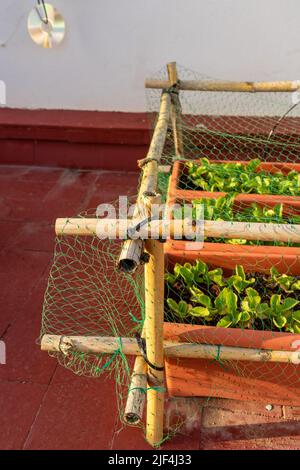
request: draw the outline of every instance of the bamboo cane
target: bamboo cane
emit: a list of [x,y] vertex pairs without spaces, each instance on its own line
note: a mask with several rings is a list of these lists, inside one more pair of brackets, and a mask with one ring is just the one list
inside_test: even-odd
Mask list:
[[173,88],[174,92],[171,95],[171,103],[170,114],[173,130],[175,153],[177,158],[182,158],[184,154],[183,145],[183,139],[181,123],[181,106],[179,97],[178,80],[176,62],[172,62],[167,64],[167,68],[169,80],[169,86]]
[[[146,245],[146,249],[150,256],[149,262],[145,266],[145,317],[146,339],[146,347],[148,362],[157,367],[164,367],[163,325],[164,319],[164,253],[163,244],[156,240],[147,240]],[[152,367],[148,365],[147,413],[146,428],[146,440],[153,446],[159,445],[163,438],[164,398],[164,370],[156,370]]]
[[[159,113],[157,122],[154,131],[147,156],[143,161],[141,182],[137,199],[137,203],[133,217],[133,221],[150,215],[150,208],[151,202],[148,198],[155,197],[157,189],[157,179],[158,167],[164,147],[168,126],[171,101],[170,94],[162,93]],[[144,247],[143,241],[139,240],[129,240],[124,242],[119,259],[118,264],[119,269],[126,272],[130,272],[134,271],[140,262]]]
[[136,356],[135,362],[131,378],[127,400],[125,410],[124,417],[125,421],[129,424],[138,424],[142,420],[144,407],[145,403],[145,399],[147,387],[147,365],[145,361],[142,356]]
[[[273,350],[237,347],[220,346],[188,342],[182,342],[163,340],[164,356],[170,358],[212,359],[218,356],[222,360],[261,362],[272,362],[300,364],[300,351]],[[41,350],[52,352],[61,352],[65,354],[69,352],[83,352],[89,354],[113,354],[120,346],[120,340],[114,337],[74,336],[44,335],[41,342]],[[126,355],[133,355],[140,356],[140,351],[135,338],[121,338],[122,352]],[[295,335],[296,340],[300,335]]]
[[[180,80],[178,85],[180,90],[191,91],[209,91],[216,92],[220,91],[231,92],[286,92],[297,91],[300,86],[300,80],[290,81],[259,82],[241,82],[206,80],[185,80],[187,81]],[[166,89],[169,85],[169,81],[165,80],[150,79],[146,79],[145,84],[145,88],[160,89]]]
[[[300,225],[294,224],[259,223],[243,222],[217,221],[211,221],[205,220],[203,223],[203,237],[215,237],[227,239],[236,238],[249,240],[276,241],[296,243],[300,243]],[[100,238],[121,238],[125,239],[129,238],[128,228],[128,224],[127,220],[106,219],[72,218],[74,219],[57,219],[55,228],[57,236],[97,236]],[[135,235],[136,237],[144,240],[150,238],[156,239],[167,236],[173,237],[176,236],[180,239],[180,234],[184,236],[184,228],[188,229],[189,236],[196,232],[196,228],[186,221],[176,220],[153,220],[144,224]],[[200,222],[198,228],[201,227]]]
[[[129,424],[138,424],[142,420],[146,394],[147,386],[147,365],[143,357],[139,356],[136,356],[128,393],[124,416],[125,421]],[[142,331],[141,336],[143,339],[145,336],[145,326]]]

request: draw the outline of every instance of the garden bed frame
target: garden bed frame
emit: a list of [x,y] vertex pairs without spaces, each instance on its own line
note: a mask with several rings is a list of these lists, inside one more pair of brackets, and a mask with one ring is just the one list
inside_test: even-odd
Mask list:
[[[153,446],[159,446],[163,439],[164,393],[164,357],[215,358],[217,346],[197,343],[180,343],[164,341],[163,336],[164,312],[164,248],[162,243],[156,239],[150,239],[150,228],[156,227],[156,233],[161,233],[163,227],[160,221],[150,221],[141,228],[139,239],[130,239],[129,230],[119,260],[119,269],[128,272],[132,271],[140,264],[144,250],[149,254],[149,260],[145,265],[145,321],[142,335],[146,343],[147,364],[134,338],[121,338],[124,354],[136,354],[136,359],[124,418],[129,422],[136,423],[142,419],[145,396],[145,390],[147,395],[146,439]],[[152,203],[160,201],[157,192],[157,175],[169,124],[171,122],[177,158],[184,158],[182,135],[179,112],[180,107],[179,90],[255,92],[283,92],[299,90],[300,81],[250,83],[246,82],[180,81],[177,76],[176,63],[167,64],[169,81],[147,80],[145,84],[146,88],[162,89],[159,115],[147,156],[140,164],[142,176],[137,200],[150,216]],[[206,221],[204,225],[204,235],[208,236],[300,242],[300,225],[268,224]],[[115,338],[85,337],[68,337],[44,335],[41,344],[42,350],[63,352],[74,351],[83,351],[87,353],[103,353],[112,354],[119,348],[120,342]],[[56,234],[60,236],[67,235],[81,236],[100,235],[102,230],[107,237],[107,228],[117,229],[117,233],[126,230],[118,220],[102,221],[100,225],[98,219],[79,219],[58,219],[56,225]],[[265,361],[288,362],[300,352],[265,350],[224,346],[217,349],[220,359],[256,361]],[[139,222],[145,218],[145,212],[141,216],[138,206],[130,222],[132,227],[136,227]],[[176,221],[171,222],[171,233]]]

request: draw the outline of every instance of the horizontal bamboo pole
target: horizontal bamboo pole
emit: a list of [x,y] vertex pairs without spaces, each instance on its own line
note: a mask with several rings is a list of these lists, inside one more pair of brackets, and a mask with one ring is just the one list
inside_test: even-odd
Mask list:
[[[205,237],[215,237],[227,239],[238,238],[249,240],[276,241],[296,243],[300,243],[300,225],[286,224],[263,223],[210,221],[205,220],[203,229]],[[97,236],[100,238],[121,238],[125,239],[130,238],[128,232],[128,228],[130,221],[124,220],[106,219],[73,218],[69,219],[57,219],[55,227],[57,236]],[[182,221],[178,220],[169,220],[157,221],[158,220],[149,222],[141,227],[136,235],[140,239],[157,238],[167,235],[173,237],[177,234],[183,233],[184,225]],[[186,222],[186,226],[189,227],[190,233],[195,232],[196,229]]]
[[[234,92],[289,92],[298,90],[300,86],[300,80],[290,81],[259,82],[220,81],[210,80],[180,80],[178,83],[178,89],[189,91],[210,91],[215,92],[219,91]],[[145,88],[160,89],[165,89],[169,88],[170,84],[168,80],[146,79],[145,84]]]
[[[217,357],[221,360],[225,360],[263,362],[272,362],[287,363],[292,362],[296,364],[300,364],[300,351],[267,350],[261,349],[235,347],[211,345],[196,343],[165,341],[163,343],[165,356],[172,358],[212,359]],[[43,335],[40,348],[44,351],[59,352],[66,354],[71,351],[82,352],[89,354],[112,354],[119,349],[121,340],[122,348],[122,352],[126,355],[134,355],[139,356],[141,353],[135,338],[121,338],[92,336],[88,337],[80,336]]]

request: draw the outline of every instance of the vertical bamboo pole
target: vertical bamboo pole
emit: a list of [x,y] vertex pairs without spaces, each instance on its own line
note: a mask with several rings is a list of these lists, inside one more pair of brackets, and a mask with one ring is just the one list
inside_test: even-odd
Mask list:
[[[157,367],[164,367],[163,340],[164,302],[164,253],[163,244],[156,240],[146,240],[146,248],[150,256],[150,260],[145,266],[145,313],[146,345],[147,357],[149,362]],[[153,446],[159,445],[163,438],[164,400],[164,371],[157,371],[148,365],[147,415],[146,430],[146,440]]]
[[[163,150],[168,129],[171,100],[170,94],[162,92],[160,107],[158,118],[148,152],[142,170],[142,174],[137,201],[139,205],[137,205],[133,215],[133,220],[137,221],[151,214],[151,205],[149,202],[149,195],[155,195],[157,188],[157,173]],[[138,239],[134,240],[126,240],[123,244],[120,256],[118,262],[118,268],[126,272],[133,272],[136,267],[140,264],[140,259],[144,248],[144,244],[143,240]],[[141,215],[141,207],[145,208]]]
[[171,96],[171,104],[170,113],[173,130],[175,151],[177,158],[182,158],[184,154],[183,145],[183,140],[181,122],[181,106],[179,96],[179,85],[178,87],[179,82],[177,73],[176,62],[172,62],[167,64],[167,68],[170,86],[174,88],[175,92]]

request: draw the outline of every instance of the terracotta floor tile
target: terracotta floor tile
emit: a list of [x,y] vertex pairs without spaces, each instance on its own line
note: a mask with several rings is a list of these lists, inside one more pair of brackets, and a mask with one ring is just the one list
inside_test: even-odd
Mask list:
[[9,321],[12,323],[15,317],[24,318],[23,309],[33,290],[37,285],[49,265],[49,253],[20,250],[3,250],[0,253],[0,284],[1,288],[0,305],[0,328]]
[[20,227],[18,222],[9,221],[3,220],[0,219],[0,251],[10,245],[13,240],[15,239],[19,232]]
[[41,384],[48,384],[56,367],[56,362],[51,359],[47,353],[41,351],[38,342],[41,325],[41,301],[35,303],[33,295],[25,307],[19,310],[19,317],[12,319],[9,327],[6,333],[3,337],[6,347],[6,365],[0,368],[0,378],[12,381],[28,381]]
[[285,448],[287,449],[300,448],[300,421],[283,419],[276,416],[270,416],[255,414],[248,414],[242,413],[237,410],[228,410],[213,408],[204,408],[200,436],[201,449],[215,449],[220,448],[235,449],[239,448],[243,449],[260,448],[278,449]]
[[[0,416],[0,448],[3,450],[22,449],[33,424],[41,402],[48,386],[35,384],[4,381],[0,380],[0,407],[1,411]],[[0,366],[0,368],[5,366]]]
[[106,449],[110,447],[115,420],[116,408],[113,392],[113,384],[109,382],[86,378],[82,381],[80,378],[72,383],[52,384],[48,390],[34,425],[25,445],[25,449]]

